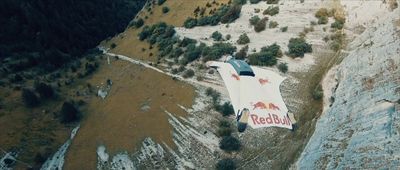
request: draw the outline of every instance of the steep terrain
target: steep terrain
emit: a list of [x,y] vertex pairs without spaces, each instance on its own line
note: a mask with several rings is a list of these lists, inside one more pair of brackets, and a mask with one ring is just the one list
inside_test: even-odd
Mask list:
[[[242,2],[238,0],[152,0],[147,2],[125,31],[110,39],[104,40],[98,47],[103,54],[98,53],[75,62],[79,66],[69,65],[62,71],[39,78],[56,88],[57,98],[45,100],[36,108],[24,108],[20,99],[21,89],[34,83],[32,79],[24,83],[14,83],[0,92],[7,100],[0,99],[0,129],[11,129],[4,133],[0,133],[0,169],[17,168],[33,168],[52,169],[60,168],[71,169],[213,169],[225,159],[232,160],[238,169],[295,169],[398,168],[400,164],[399,134],[400,58],[400,28],[399,9],[394,8],[395,1],[342,1],[338,0],[310,1],[273,0],[263,1],[252,0],[240,6],[241,15],[230,23],[222,23],[184,28],[188,17],[199,19],[198,12],[210,17],[226,4]],[[243,58],[248,59],[251,54],[262,51],[262,47],[269,46],[275,43],[280,46],[282,56],[276,58],[276,64],[288,63],[287,73],[274,64],[262,68],[274,71],[287,78],[280,86],[282,96],[297,125],[295,131],[279,128],[246,129],[245,133],[237,133],[234,115],[224,115],[218,106],[230,100],[221,78],[213,69],[205,66],[206,49],[216,43],[230,43],[238,51],[245,46],[237,41],[244,32],[250,38],[248,53]],[[160,55],[166,49],[159,46],[163,39],[165,44],[170,40],[180,42],[171,46],[181,46],[184,37],[193,39],[192,48],[204,45],[197,58],[187,63],[181,62],[189,54],[188,47],[174,57]],[[66,124],[59,123],[61,101],[76,100],[82,113],[82,121]],[[295,59],[289,52],[288,46],[290,38],[301,37],[312,46],[313,51]],[[268,16],[265,30],[257,32],[249,22],[253,16],[266,17],[263,11],[276,6],[280,9],[276,15]],[[127,23],[132,13],[120,4],[134,1],[123,0],[119,1],[98,1],[110,5],[105,11],[123,9],[115,16]],[[138,34],[161,21],[170,26],[171,39],[165,39],[164,28],[159,24],[155,31],[156,35],[140,41]],[[66,57],[62,48],[89,47],[94,45],[85,41],[77,44],[55,47],[46,54]],[[223,135],[238,139],[241,146],[238,150],[226,151],[221,146]],[[13,1],[5,1],[13,8],[28,12],[33,2],[27,1],[21,6],[15,5]],[[315,15],[322,7],[327,9],[326,23],[320,24]],[[88,18],[92,15],[110,20],[109,16],[91,11],[81,17]],[[86,7],[97,6],[87,2],[69,0],[64,3],[82,4]],[[222,32],[223,40],[214,40],[211,36],[214,31]],[[229,127],[229,136],[220,132],[222,122]],[[89,30],[107,27],[109,23],[100,23],[100,27],[89,24]],[[53,3],[41,4],[46,1],[35,1],[40,8],[51,7]],[[346,21],[344,29],[335,26],[340,18]],[[93,31],[88,35],[97,40],[99,32]],[[218,51],[215,60],[224,60]],[[194,70],[192,76],[185,76],[189,69]],[[279,27],[268,27],[276,20]],[[58,16],[56,8],[48,13]],[[115,28],[121,29],[126,26],[118,24]],[[79,18],[74,13],[69,16]],[[42,46],[47,49],[53,46]]]
[[[382,168],[397,169],[400,165],[400,141],[400,125],[399,121],[400,115],[400,67],[400,9],[391,10],[389,5],[379,1],[351,2],[343,1],[348,17],[346,30],[350,37],[355,37],[346,49],[347,55],[341,63],[333,72],[331,79],[334,85],[325,88],[333,93],[330,105],[326,105],[326,110],[316,124],[316,130],[303,152],[297,163],[297,169],[333,169],[362,168],[373,169]],[[366,30],[359,33],[360,26]]]

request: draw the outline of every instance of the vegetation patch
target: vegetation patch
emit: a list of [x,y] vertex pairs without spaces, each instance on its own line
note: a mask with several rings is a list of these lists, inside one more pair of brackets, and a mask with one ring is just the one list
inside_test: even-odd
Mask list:
[[237,167],[236,163],[233,159],[229,158],[224,158],[226,159],[219,160],[218,163],[217,163],[215,168],[218,170],[235,170]]
[[169,10],[169,7],[164,6],[162,9],[162,11],[164,14],[169,12],[170,8]]
[[323,93],[322,86],[319,84],[314,90],[312,93],[312,96],[314,100],[321,100],[323,96]]
[[219,128],[217,132],[218,136],[222,137],[225,136],[230,136],[232,134],[232,130],[230,122],[226,120],[221,120],[219,123]]
[[212,33],[211,38],[213,38],[214,41],[220,41],[224,38],[222,38],[223,36],[220,32],[216,31]]
[[260,32],[264,30],[265,30],[267,21],[268,21],[268,17],[264,17],[264,18],[260,20],[254,25],[254,29],[256,32]]
[[249,46],[247,45],[243,47],[239,50],[240,51],[236,53],[235,56],[236,59],[240,59],[242,60],[246,58],[249,48]]
[[257,15],[254,16],[249,19],[250,24],[254,26],[255,25],[261,20]]
[[278,4],[279,2],[279,0],[266,0],[266,3],[269,4]]
[[242,45],[250,43],[250,40],[246,33],[245,33],[241,35],[240,35],[238,40],[237,41],[238,44]]
[[280,46],[275,43],[274,44],[266,47],[261,48],[261,51],[257,53],[250,54],[248,57],[249,64],[255,65],[266,66],[272,66],[276,64],[277,62],[277,57],[281,57],[283,55],[281,49],[280,51]]
[[269,28],[276,28],[279,24],[275,21],[270,21],[269,24]]
[[278,63],[278,68],[280,72],[285,73],[288,71],[288,67],[287,63],[280,63],[279,65]]
[[263,11],[264,16],[265,15],[268,15],[273,16],[279,13],[279,6],[269,6],[268,8]]
[[234,114],[234,110],[233,107],[230,102],[226,102],[222,105],[217,105],[216,104],[215,109],[223,115],[221,116],[227,116],[232,115]]
[[279,29],[283,32],[287,32],[288,28],[288,26],[284,26],[286,27],[282,27]]
[[219,144],[220,149],[224,150],[225,151],[231,152],[232,151],[237,151],[241,148],[241,144],[239,140],[236,138],[232,136],[225,136],[223,137],[222,138],[222,139]]
[[70,102],[64,102],[64,104],[63,104],[60,112],[61,116],[61,122],[65,123],[69,123],[77,121],[81,118],[80,117],[79,113],[80,113],[76,107]]
[[256,4],[260,2],[262,0],[249,0],[251,4]]
[[22,98],[24,103],[26,107],[30,107],[30,108],[38,106],[40,102],[39,99],[36,94],[32,91],[28,89],[23,89],[22,92]]
[[241,5],[237,4],[232,4],[228,5],[224,5],[219,8],[216,12],[209,16],[203,16],[198,19],[190,17],[188,17],[185,21],[183,26],[186,28],[192,28],[196,26],[215,25],[219,23],[231,23],[236,20],[240,16],[241,10]]
[[299,57],[304,57],[304,54],[307,53],[312,52],[312,46],[306,42],[304,38],[291,38],[289,41],[288,47],[289,49],[289,53],[288,51],[289,56],[294,57],[292,58]]

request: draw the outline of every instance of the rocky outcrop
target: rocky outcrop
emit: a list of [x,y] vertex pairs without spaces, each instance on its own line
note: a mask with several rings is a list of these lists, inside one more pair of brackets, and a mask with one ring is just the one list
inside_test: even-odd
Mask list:
[[298,169],[319,169],[323,168],[332,169],[363,168],[374,169],[383,167],[393,169],[400,167],[400,108],[399,104],[400,94],[400,27],[399,23],[400,17],[400,9],[392,11],[388,10],[383,11],[385,4],[370,5],[366,4],[348,10],[348,15],[357,16],[356,10],[363,8],[368,11],[369,18],[363,18],[365,31],[356,37],[349,45],[348,54],[338,67],[335,77],[338,83],[333,89],[332,101],[331,106],[321,116],[317,123],[315,132],[303,152],[296,165]]

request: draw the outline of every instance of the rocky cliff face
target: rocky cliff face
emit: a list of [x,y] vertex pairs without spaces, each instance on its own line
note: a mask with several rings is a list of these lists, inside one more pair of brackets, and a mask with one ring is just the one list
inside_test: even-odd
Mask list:
[[[303,152],[296,165],[300,169],[318,169],[322,168],[335,169],[340,169],[360,167],[365,168],[380,168],[384,167],[397,169],[400,165],[400,104],[400,91],[400,10],[396,9],[392,11],[382,2],[357,2],[341,3],[345,6],[348,20],[347,33],[350,37],[356,37],[348,46],[348,54],[338,67],[333,77],[337,84],[333,89],[324,89],[333,91],[330,107],[323,113],[317,123],[315,132]],[[358,27],[365,29],[359,36],[354,30],[359,31]]]

